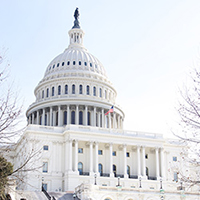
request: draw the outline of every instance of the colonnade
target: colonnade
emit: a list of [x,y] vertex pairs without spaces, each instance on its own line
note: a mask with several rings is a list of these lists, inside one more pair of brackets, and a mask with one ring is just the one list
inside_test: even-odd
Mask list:
[[[119,176],[123,178],[134,178],[136,179],[140,177],[144,179],[148,179],[155,180],[165,179],[165,172],[164,155],[163,148],[157,147],[153,147],[155,155],[154,165],[151,166],[151,170],[155,170],[155,176],[151,176],[151,177],[146,174],[145,150],[147,148],[144,146],[132,146],[135,150],[137,155],[136,158],[131,158],[134,160],[132,161],[137,163],[137,173],[135,174],[128,173],[127,168],[127,146],[126,144],[122,145],[123,157],[118,158],[122,163],[123,161],[123,169],[120,168],[120,166],[116,166],[117,169],[115,173],[113,170],[113,143],[108,143],[110,144],[105,144],[109,149],[109,160],[105,162],[109,162],[109,166],[108,170],[104,171],[104,175],[110,177]],[[78,173],[78,163],[80,162],[78,159],[78,155],[79,141],[77,140],[70,140],[66,142],[65,151],[68,152],[68,159],[65,160],[65,171],[74,171]],[[89,141],[87,145],[89,149],[89,153],[83,156],[89,157],[89,166],[87,166],[88,170],[85,173],[85,175],[93,175],[94,173],[99,174],[99,156],[98,152],[99,148],[99,142],[95,142]],[[123,174],[119,173],[119,171],[122,172],[123,170]]]
[[29,114],[28,118],[28,122],[29,124],[33,124],[51,126],[60,126],[72,124],[81,125],[87,125],[100,127],[105,128],[114,128],[123,129],[123,117],[119,114],[115,112],[105,115],[105,113],[109,110],[107,109],[92,106],[74,105],[58,105],[60,106],[55,106],[43,108]]

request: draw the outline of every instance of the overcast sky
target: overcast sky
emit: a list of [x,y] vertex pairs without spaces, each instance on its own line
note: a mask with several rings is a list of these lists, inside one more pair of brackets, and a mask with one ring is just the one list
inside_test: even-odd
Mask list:
[[35,99],[33,91],[37,84],[41,80],[50,61],[67,48],[69,43],[68,32],[71,28],[73,24],[73,14],[76,7],[78,7],[80,12],[80,24],[85,33],[84,42],[85,47],[102,62],[110,79],[118,92],[117,100],[118,104],[122,107],[125,113],[125,121],[124,128],[128,130],[141,131],[169,134],[173,124],[177,119],[175,116],[175,108],[178,100],[178,87],[182,87],[187,75],[192,68],[198,54],[200,39],[200,0],[126,0],[122,1],[118,0],[103,0],[99,1],[85,0],[59,0],[55,1],[49,0],[36,0],[32,1],[18,0],[8,0],[6,1],[1,1],[0,24],[0,43],[1,51],[6,48],[6,57],[5,61],[11,65],[11,77],[20,91],[20,96],[24,101],[24,112]]

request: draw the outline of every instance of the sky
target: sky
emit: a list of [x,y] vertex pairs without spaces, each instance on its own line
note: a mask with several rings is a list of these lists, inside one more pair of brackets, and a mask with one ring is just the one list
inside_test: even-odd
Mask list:
[[6,1],[1,1],[0,24],[0,51],[4,56],[4,64],[10,64],[10,81],[14,82],[15,88],[18,92],[19,97],[23,100],[23,105],[24,113],[30,104],[35,101],[34,93],[34,89],[42,78],[48,65],[58,54],[62,53],[69,45],[68,31],[72,28],[74,19],[73,14],[76,7],[78,7],[80,12],[80,24],[85,33],[84,44],[88,51],[97,57],[101,62],[106,70],[108,76],[118,93],[117,98],[117,103],[121,106],[125,113],[124,129],[127,130],[161,133],[168,137],[178,121],[176,114],[176,108],[178,104],[179,95],[179,91],[182,87],[199,54],[200,34],[200,0],[126,0],[122,1],[116,0],[103,0],[99,1],[85,0],[59,0],[55,1],[49,0],[36,0],[32,1],[18,0],[8,0]]

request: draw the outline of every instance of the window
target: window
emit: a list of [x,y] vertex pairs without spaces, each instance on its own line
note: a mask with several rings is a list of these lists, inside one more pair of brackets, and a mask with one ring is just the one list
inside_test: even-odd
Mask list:
[[62,94],[61,93],[61,86],[59,84],[58,89],[58,95]]
[[113,165],[113,171],[115,178],[116,176],[116,165]]
[[64,114],[63,123],[65,125],[67,125],[67,111],[64,111],[63,116]]
[[90,116],[90,112],[87,113],[88,125],[91,125]]
[[44,98],[44,89],[42,92],[42,98]]
[[44,145],[43,147],[43,151],[44,150],[48,151],[48,145]]
[[68,85],[65,85],[65,94],[68,94]]
[[96,96],[96,87],[93,87],[93,96]]
[[83,148],[78,148],[78,153],[83,153]]
[[130,177],[130,166],[127,165],[127,173]]
[[87,95],[90,95],[90,87],[91,86],[87,85]]
[[82,175],[83,173],[83,164],[80,162],[79,161],[78,166],[79,175]]
[[58,62],[57,67],[59,67],[59,63]]
[[92,67],[92,63],[90,63],[90,67]]
[[105,89],[105,99],[107,99],[107,91]]
[[128,152],[126,152],[126,157],[130,157],[130,153]]
[[99,96],[102,97],[102,89],[100,87],[99,92]]
[[47,183],[42,183],[42,187],[46,192],[47,190]]
[[84,62],[85,66],[87,66],[87,62]]
[[145,159],[148,159],[148,154],[145,154]]
[[54,87],[52,87],[52,96],[54,96]]
[[103,151],[102,150],[98,150],[98,155],[103,155]]
[[43,125],[47,126],[47,114],[45,114],[45,124]]
[[116,156],[116,151],[113,151],[112,155],[115,156]]
[[81,110],[79,113],[79,125],[83,125],[83,112]]
[[72,111],[71,114],[71,124],[75,124],[75,111]]
[[47,173],[48,171],[48,162],[43,162],[43,173]]
[[62,66],[64,66],[64,64],[66,63],[62,62]]
[[69,62],[68,60],[67,65],[70,65],[70,61]]
[[54,63],[53,68],[55,68],[55,64]]
[[100,174],[101,177],[103,174],[103,165],[99,163],[98,167],[98,171]]
[[147,166],[146,169],[146,176],[149,176],[149,170]]
[[76,64],[74,60],[73,63],[74,66]]
[[177,182],[178,182],[178,173],[176,172],[174,172],[174,181]]
[[81,61],[79,61],[79,65],[81,65]]
[[56,112],[56,126],[58,126],[58,112]]
[[83,86],[81,85],[79,85],[79,94],[82,94],[83,91],[82,90]]
[[173,161],[177,162],[175,161],[177,161],[177,157],[175,156],[173,156]]
[[46,97],[49,97],[49,88],[47,88],[46,93]]
[[72,94],[75,94],[75,85],[73,83],[72,88]]

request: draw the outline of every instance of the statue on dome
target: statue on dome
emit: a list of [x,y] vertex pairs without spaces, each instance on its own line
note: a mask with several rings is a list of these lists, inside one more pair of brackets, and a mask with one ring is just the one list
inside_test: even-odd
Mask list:
[[79,17],[79,12],[77,7],[74,13],[74,18],[77,20]]
[[77,7],[74,13],[74,19],[75,17],[74,26],[73,25],[72,29],[75,28],[80,28],[79,21],[78,22],[79,15],[79,11]]

